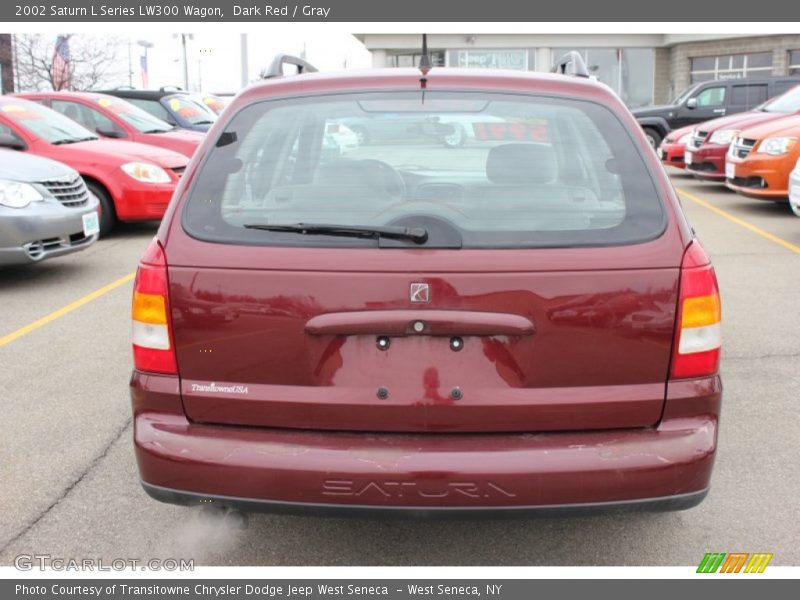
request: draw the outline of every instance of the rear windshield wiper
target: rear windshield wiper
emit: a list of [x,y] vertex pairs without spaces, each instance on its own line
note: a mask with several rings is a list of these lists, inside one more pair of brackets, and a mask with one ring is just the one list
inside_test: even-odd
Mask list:
[[306,235],[330,235],[352,237],[406,239],[418,244],[425,243],[429,237],[426,229],[421,227],[385,226],[368,226],[346,225],[301,223],[289,224],[265,224],[253,223],[243,225],[244,228],[280,232],[288,232]]

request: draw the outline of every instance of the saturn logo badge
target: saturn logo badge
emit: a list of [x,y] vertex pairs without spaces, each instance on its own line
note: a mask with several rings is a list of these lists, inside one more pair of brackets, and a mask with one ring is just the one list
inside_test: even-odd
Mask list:
[[413,303],[428,303],[430,299],[430,288],[428,283],[411,283],[410,288],[410,301]]

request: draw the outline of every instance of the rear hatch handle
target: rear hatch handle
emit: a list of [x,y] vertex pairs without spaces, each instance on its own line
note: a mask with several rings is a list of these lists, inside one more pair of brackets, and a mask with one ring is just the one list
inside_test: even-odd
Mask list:
[[534,334],[534,323],[527,318],[516,314],[489,312],[445,310],[371,310],[349,312],[329,313],[316,316],[307,321],[305,329],[309,335],[391,335],[395,336],[418,335],[464,335],[487,336],[497,335],[522,336]]

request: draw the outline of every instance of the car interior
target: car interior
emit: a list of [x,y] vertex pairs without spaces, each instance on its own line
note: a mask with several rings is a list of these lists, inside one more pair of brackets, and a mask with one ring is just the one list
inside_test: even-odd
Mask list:
[[[226,221],[239,224],[255,219],[277,223],[311,222],[389,224],[414,213],[444,219],[460,229],[477,231],[585,229],[616,226],[625,216],[624,194],[610,149],[589,119],[570,114],[548,120],[548,141],[519,141],[519,127],[498,127],[496,116],[489,116],[499,139],[477,140],[473,134],[462,148],[446,148],[441,139],[447,128],[439,129],[439,136],[423,131],[409,137],[408,121],[398,120],[397,142],[388,139],[326,157],[321,151],[324,132],[335,117],[316,116],[297,122],[270,123],[269,132],[259,137],[260,122],[239,145],[231,172],[224,177],[223,211]],[[472,129],[481,119],[472,115]]]

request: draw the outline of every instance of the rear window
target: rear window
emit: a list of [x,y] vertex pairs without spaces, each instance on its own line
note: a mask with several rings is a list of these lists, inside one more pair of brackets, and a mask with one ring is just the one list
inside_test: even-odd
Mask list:
[[367,228],[392,226],[423,227],[429,234],[424,246],[495,248],[629,244],[655,238],[664,230],[665,216],[651,175],[638,148],[616,116],[608,108],[588,101],[520,95],[420,91],[367,94],[348,94],[265,101],[247,106],[233,116],[200,166],[183,215],[183,226],[190,235],[208,241],[241,244],[311,246],[375,246],[377,239],[312,232],[265,231],[251,226],[317,224]]

